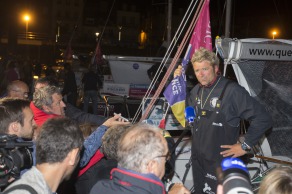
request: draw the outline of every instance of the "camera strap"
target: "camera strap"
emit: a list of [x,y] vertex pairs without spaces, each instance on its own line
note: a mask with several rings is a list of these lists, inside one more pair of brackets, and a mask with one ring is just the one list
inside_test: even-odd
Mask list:
[[13,186],[6,190],[2,192],[0,192],[0,194],[7,194],[11,192],[11,191],[18,190],[24,190],[28,191],[32,194],[37,194],[37,193],[34,188],[29,185],[24,184],[21,184]]

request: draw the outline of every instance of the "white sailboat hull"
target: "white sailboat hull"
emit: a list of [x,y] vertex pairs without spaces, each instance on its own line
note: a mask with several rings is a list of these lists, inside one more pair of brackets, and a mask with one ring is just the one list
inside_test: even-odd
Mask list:
[[[155,57],[144,57],[122,56],[116,56],[110,55],[112,56],[105,56],[105,59],[108,60],[112,75],[114,83],[121,84],[150,84],[151,82],[147,74],[147,71],[153,64],[162,62],[163,58]],[[169,66],[171,60],[170,58],[167,62],[166,66]]]

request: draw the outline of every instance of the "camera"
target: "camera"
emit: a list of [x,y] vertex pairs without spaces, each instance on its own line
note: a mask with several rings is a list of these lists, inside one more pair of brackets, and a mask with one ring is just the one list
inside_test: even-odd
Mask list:
[[226,194],[253,194],[248,170],[247,170],[246,166],[243,162],[243,161],[237,158],[226,158],[222,161],[221,166],[223,174],[223,193]]
[[7,185],[10,178],[19,178],[21,170],[30,168],[32,166],[33,162],[31,147],[33,146],[33,142],[29,141],[24,141],[17,137],[16,135],[0,134],[0,187],[6,186]]

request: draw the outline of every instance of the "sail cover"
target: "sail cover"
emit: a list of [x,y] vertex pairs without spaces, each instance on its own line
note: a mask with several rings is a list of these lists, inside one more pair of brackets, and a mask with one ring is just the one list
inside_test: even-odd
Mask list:
[[231,64],[235,73],[238,83],[244,87],[248,92],[262,104],[264,105],[273,118],[273,128],[271,132],[266,135],[269,142],[271,150],[273,156],[284,156],[292,158],[292,41],[286,40],[253,39],[244,39],[240,40],[234,39],[219,39],[216,40],[216,45],[218,53],[224,60],[225,65]]

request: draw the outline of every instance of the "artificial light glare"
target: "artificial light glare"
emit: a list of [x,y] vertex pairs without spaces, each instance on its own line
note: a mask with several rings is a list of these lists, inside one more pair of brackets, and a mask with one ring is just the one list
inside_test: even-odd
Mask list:
[[25,21],[29,21],[30,20],[30,16],[29,15],[25,15],[24,18]]
[[277,36],[277,31],[275,30],[273,30],[272,33],[272,38],[275,39],[276,34]]

